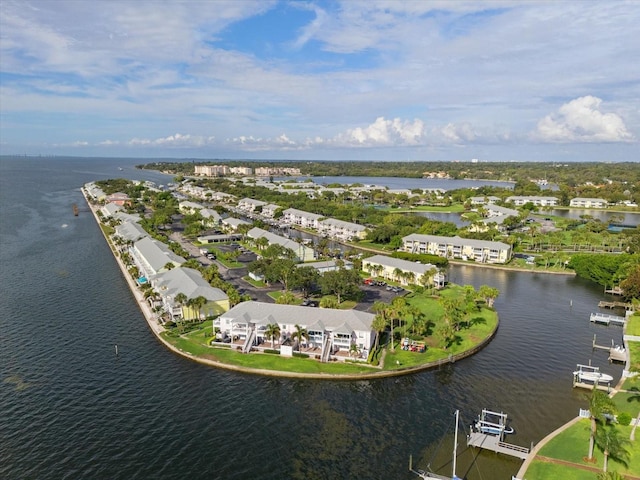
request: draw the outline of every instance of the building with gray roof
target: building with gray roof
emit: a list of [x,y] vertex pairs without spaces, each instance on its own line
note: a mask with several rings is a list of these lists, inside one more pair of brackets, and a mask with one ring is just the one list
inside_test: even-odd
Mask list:
[[445,274],[439,271],[437,267],[431,264],[425,264],[387,256],[385,255],[376,255],[362,259],[362,270],[372,275],[395,281],[403,285],[413,284],[420,285],[424,283],[422,281],[425,274],[428,276],[428,282],[425,286],[432,285],[430,286],[443,287],[446,280]]
[[458,236],[451,237],[431,235],[414,234],[403,237],[403,250],[412,253],[426,253],[452,259],[471,260],[482,263],[506,263],[511,259],[512,253],[511,246],[505,243],[462,238]]
[[262,238],[266,238],[269,244],[269,245],[276,244],[280,245],[285,248],[292,250],[296,256],[298,260],[303,262],[315,259],[315,252],[313,249],[295,241],[272,233],[257,227],[255,227],[248,231],[247,236],[255,240]]
[[310,346],[323,349],[323,357],[326,352],[335,353],[339,350],[348,351],[353,343],[363,350],[370,350],[376,335],[371,326],[375,315],[370,313],[354,310],[342,310],[286,305],[250,301],[240,303],[214,321],[214,326],[219,327],[223,333],[235,338],[254,340],[258,342],[270,340],[264,335],[268,324],[278,324],[281,332],[281,340],[291,338],[296,331],[296,324],[307,330],[308,336],[305,340]]
[[141,274],[147,278],[167,270],[166,265],[173,264],[176,268],[187,260],[175,254],[163,243],[149,237],[144,237],[133,244],[130,251],[136,265],[139,269]]
[[[206,281],[198,271],[190,268],[179,267],[158,274],[150,278],[150,283],[161,298],[164,309],[175,319],[191,320],[218,315],[229,310],[229,298],[221,289],[213,287]],[[176,301],[176,296],[182,292],[189,300],[200,296],[206,299],[207,303],[198,311],[194,308]]]
[[136,242],[141,239],[149,236],[147,232],[136,222],[125,222],[115,227],[115,236],[120,237],[124,241],[128,243]]

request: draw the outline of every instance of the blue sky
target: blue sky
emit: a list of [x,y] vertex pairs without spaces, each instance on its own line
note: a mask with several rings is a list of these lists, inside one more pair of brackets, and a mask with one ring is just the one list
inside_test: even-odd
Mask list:
[[581,2],[499,1],[294,1],[133,1],[3,0],[0,4],[0,152],[92,156],[376,160],[596,161],[638,161],[640,157],[640,6],[638,2],[585,1]]

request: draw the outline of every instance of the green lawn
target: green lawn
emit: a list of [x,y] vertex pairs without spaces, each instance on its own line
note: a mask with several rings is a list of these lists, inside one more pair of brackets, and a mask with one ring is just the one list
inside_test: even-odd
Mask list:
[[[593,467],[601,471],[603,464],[603,454],[599,449],[595,449],[595,463],[589,463],[583,460],[588,455],[589,443],[590,421],[585,418],[555,437],[539,451],[540,456],[559,460],[586,467]],[[551,478],[595,480],[596,473],[585,469],[554,464],[541,460],[534,460],[524,476],[528,480],[546,480]],[[629,474],[637,476],[640,472],[640,431],[638,437],[628,448],[630,455],[629,465],[627,467],[609,457],[609,470],[615,470],[622,474]],[[630,435],[632,427],[628,426],[617,426],[621,436],[628,439]]]
[[[469,325],[458,330],[456,341],[446,349],[441,347],[437,333],[439,325],[442,323],[443,309],[437,299],[423,294],[409,294],[406,298],[409,304],[418,308],[433,325],[431,329],[431,335],[421,339],[427,346],[426,352],[422,353],[402,350],[397,344],[394,352],[388,351],[385,359],[384,370],[390,370],[416,366],[448,358],[449,356],[458,354],[473,348],[486,338],[495,330],[498,320],[497,314],[492,310],[484,307],[470,315]],[[406,324],[396,329],[402,337],[408,336],[415,339],[416,337],[412,335],[412,318],[407,318]],[[440,292],[443,297],[460,295],[460,287],[453,287]]]
[[627,323],[626,330],[626,335],[640,336],[640,313],[636,313],[630,317]]
[[[242,354],[230,348],[211,347],[210,343],[213,334],[211,321],[206,321],[188,333],[181,335],[177,331],[162,333],[165,339],[181,350],[195,356],[250,368],[305,373],[356,374],[380,371],[374,367],[347,362],[321,363],[314,359],[298,358],[283,358],[278,355],[254,353],[250,355]],[[384,370],[394,370],[423,365],[441,360],[474,348],[491,334],[495,329],[498,321],[497,314],[493,310],[483,307],[469,316],[470,320],[457,334],[456,340],[446,351],[439,343],[437,329],[442,320],[443,311],[436,297],[412,293],[405,297],[410,304],[420,309],[433,325],[428,336],[422,339],[427,346],[426,352],[422,353],[402,350],[396,341],[395,353],[387,349],[385,360]],[[402,327],[396,327],[396,331],[402,336],[410,335],[412,328],[412,319],[410,315]],[[445,297],[459,295],[461,288],[454,286],[438,293]],[[349,309],[354,306],[352,301],[346,301],[339,307]],[[280,297],[282,291],[269,293],[274,298]]]
[[303,358],[285,358],[278,355],[253,353],[249,355],[227,348],[212,347],[205,344],[210,338],[210,327],[201,330],[197,330],[179,337],[173,337],[163,332],[162,336],[173,345],[185,352],[206,359],[217,361],[231,365],[256,369],[303,373],[352,374],[360,374],[371,373],[377,370],[371,367],[348,362],[323,363]]

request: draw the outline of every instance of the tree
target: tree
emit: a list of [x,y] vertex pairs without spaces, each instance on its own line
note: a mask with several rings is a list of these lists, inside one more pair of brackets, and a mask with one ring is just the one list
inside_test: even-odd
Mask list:
[[269,240],[265,237],[261,237],[257,239],[256,238],[255,243],[256,247],[261,251],[265,250],[269,244]]
[[[374,345],[374,350],[378,348],[379,344],[379,340],[382,333],[386,328],[387,324],[387,320],[382,312],[377,312],[373,320],[371,325],[372,329],[376,332],[375,344]],[[374,302],[373,310],[376,311],[376,305]],[[375,302],[378,303],[384,303],[382,302]]]
[[298,351],[300,351],[301,344],[303,340],[304,339],[308,339],[308,333],[306,329],[297,324],[294,326],[295,330],[292,335],[292,339],[297,339],[298,343]]
[[615,426],[609,426],[597,430],[595,440],[598,448],[604,453],[603,472],[607,472],[608,464],[608,458],[610,457],[627,466],[630,455],[627,449],[627,447],[631,442],[619,434]]
[[497,288],[486,285],[481,285],[478,291],[478,295],[485,300],[488,307],[492,308],[495,300],[499,295],[500,291]]
[[615,471],[610,472],[609,471],[605,472],[601,472],[597,474],[597,480],[624,480],[624,477],[620,476],[622,475]]
[[318,282],[320,277],[318,270],[312,267],[306,267],[302,266],[296,268],[292,277],[290,280],[290,287],[298,289],[302,292],[304,298],[307,298]]
[[359,288],[361,281],[360,277],[355,270],[338,269],[340,270],[337,270],[325,272],[320,279],[319,283],[323,294],[332,294],[337,297],[338,303],[342,303],[342,297],[351,295],[355,295],[360,292]]
[[289,283],[291,279],[295,276],[297,268],[296,265],[298,263],[293,260],[285,258],[283,259],[279,259],[273,262],[273,268],[275,268],[277,277],[279,281],[283,284],[285,290],[289,290]]
[[188,298],[184,293],[180,292],[175,296],[175,302],[179,305],[181,309],[181,314],[183,318],[182,309],[186,304],[188,300]]
[[203,296],[198,296],[191,299],[187,302],[187,306],[194,309],[196,320],[201,320],[201,310],[209,301]]
[[166,270],[171,270],[176,267],[175,266],[172,262],[167,262],[164,266],[163,268]]
[[606,394],[600,390],[594,389],[589,397],[589,407],[591,426],[588,459],[591,460],[593,459],[594,446],[598,422],[603,423],[606,421],[605,414],[611,414],[615,413],[616,408],[612,399]]
[[295,303],[296,302],[296,298],[293,293],[289,291],[286,291],[283,293],[277,298],[276,303],[278,304],[287,305],[291,305]]
[[361,352],[361,350],[356,343],[351,343],[349,350],[349,355],[352,356],[353,356],[354,360]]
[[623,292],[623,295],[626,300],[630,301],[633,299],[640,299],[640,263],[628,273],[626,278],[620,282],[620,286]]
[[276,323],[271,323],[266,326],[265,333],[265,335],[267,339],[271,339],[271,344],[272,350],[274,347],[274,342],[275,338],[279,338],[281,331],[280,326]]

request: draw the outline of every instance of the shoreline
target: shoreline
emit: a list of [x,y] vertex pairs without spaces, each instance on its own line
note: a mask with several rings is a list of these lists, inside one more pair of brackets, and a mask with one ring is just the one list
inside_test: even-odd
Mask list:
[[118,266],[150,329],[158,340],[173,353],[198,363],[241,373],[275,377],[304,379],[327,380],[363,380],[387,378],[406,375],[428,370],[459,361],[480,351],[493,339],[499,328],[499,318],[493,331],[480,343],[474,347],[464,352],[418,366],[401,369],[360,374],[340,374],[306,373],[290,372],[278,370],[257,369],[233,365],[195,356],[176,347],[160,335],[167,330],[159,324],[152,311],[121,259],[117,254],[111,241],[103,229],[97,213],[98,208],[89,201],[84,188],[80,189],[97,224]]

